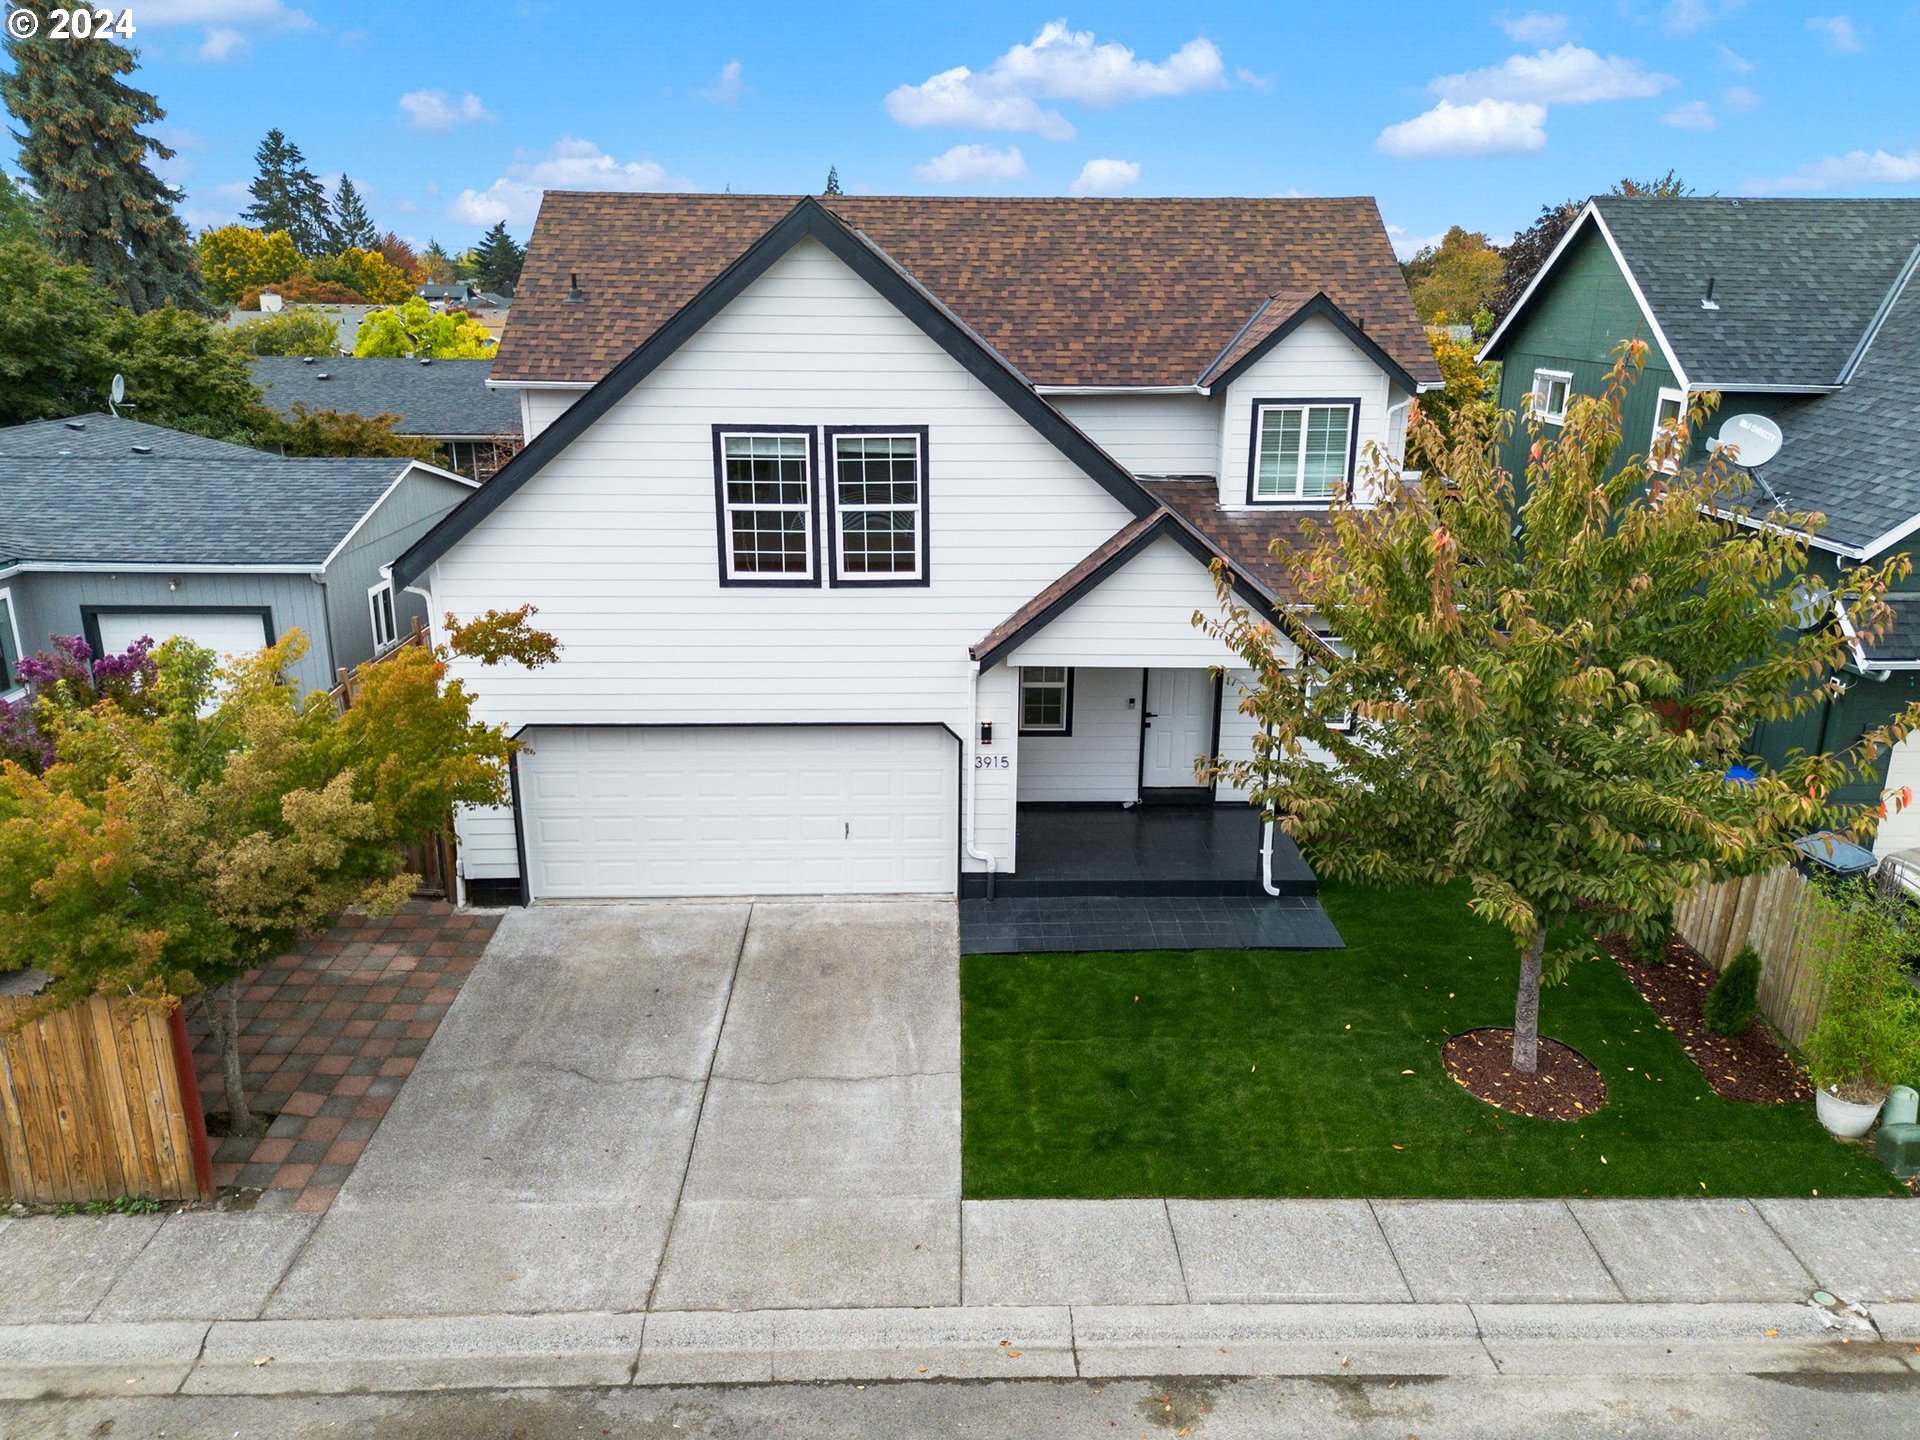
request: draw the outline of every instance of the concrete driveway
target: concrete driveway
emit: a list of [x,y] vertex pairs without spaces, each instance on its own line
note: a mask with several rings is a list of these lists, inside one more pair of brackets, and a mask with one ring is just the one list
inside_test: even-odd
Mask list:
[[509,914],[345,1187],[266,1309],[284,1318],[515,1312],[954,1304],[959,1302],[960,1126],[958,971],[953,906],[929,902],[689,903],[539,907]]

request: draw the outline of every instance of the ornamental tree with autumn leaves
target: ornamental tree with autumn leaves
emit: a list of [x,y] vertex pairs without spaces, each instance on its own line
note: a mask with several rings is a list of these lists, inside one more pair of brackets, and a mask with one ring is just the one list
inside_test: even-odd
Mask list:
[[52,978],[33,1014],[99,994],[159,1004],[204,994],[222,1050],[229,1122],[235,1134],[252,1130],[237,1043],[237,980],[319,930],[350,905],[388,912],[412,892],[402,852],[442,823],[454,805],[504,803],[508,759],[516,746],[503,729],[472,719],[473,694],[445,672],[453,653],[536,666],[556,658],[557,642],[529,625],[530,607],[448,625],[449,647],[406,646],[358,671],[349,708],[322,692],[300,692],[288,674],[307,646],[297,631],[256,654],[218,663],[210,653],[181,639],[125,658],[112,683],[69,682],[77,653],[70,644],[40,669],[59,679],[38,688],[32,703],[33,745],[14,745],[0,764],[0,970],[36,968]]
[[[1240,704],[1262,727],[1251,758],[1216,763],[1331,876],[1380,886],[1464,882],[1477,915],[1513,936],[1520,972],[1512,1054],[1516,1070],[1536,1070],[1541,973],[1556,974],[1608,930],[1650,935],[1682,892],[1704,880],[1767,869],[1792,858],[1791,840],[1822,828],[1870,834],[1880,807],[1837,804],[1832,797],[1920,720],[1918,705],[1841,754],[1797,755],[1776,772],[1745,753],[1756,724],[1807,710],[1849,657],[1838,625],[1796,626],[1795,604],[1829,589],[1810,570],[1804,532],[1818,529],[1818,515],[1774,515],[1770,526],[1737,523],[1753,499],[1723,451],[1698,470],[1679,467],[1687,429],[1705,422],[1704,400],[1646,456],[1620,460],[1622,403],[1644,360],[1644,346],[1624,348],[1602,394],[1576,399],[1560,427],[1527,420],[1533,445],[1520,483],[1497,466],[1497,442],[1514,417],[1463,412],[1447,436],[1414,411],[1408,473],[1372,460],[1373,505],[1336,504],[1299,550],[1280,552],[1301,598],[1298,612],[1266,617],[1237,604],[1222,579],[1222,613],[1194,618],[1238,655],[1255,675]],[[1846,616],[1869,640],[1890,621],[1882,595],[1907,569],[1900,558],[1845,573]],[[1752,780],[1727,778],[1734,765],[1759,771]]]

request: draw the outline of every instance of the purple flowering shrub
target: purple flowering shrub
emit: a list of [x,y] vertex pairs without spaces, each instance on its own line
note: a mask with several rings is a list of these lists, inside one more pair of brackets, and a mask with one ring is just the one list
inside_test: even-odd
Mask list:
[[15,678],[31,692],[15,702],[0,701],[0,759],[11,760],[37,773],[54,760],[53,748],[37,724],[37,708],[44,703],[81,710],[106,699],[128,710],[139,709],[159,678],[152,637],[141,637],[122,654],[95,659],[82,636],[53,636],[51,648],[22,659],[15,668]]

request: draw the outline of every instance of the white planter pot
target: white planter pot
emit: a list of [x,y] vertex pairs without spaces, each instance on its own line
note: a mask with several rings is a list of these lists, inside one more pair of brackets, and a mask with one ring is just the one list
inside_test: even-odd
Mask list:
[[1884,1101],[1865,1103],[1848,1101],[1824,1089],[1816,1091],[1816,1113],[1823,1126],[1836,1137],[1850,1139],[1861,1138],[1872,1128]]

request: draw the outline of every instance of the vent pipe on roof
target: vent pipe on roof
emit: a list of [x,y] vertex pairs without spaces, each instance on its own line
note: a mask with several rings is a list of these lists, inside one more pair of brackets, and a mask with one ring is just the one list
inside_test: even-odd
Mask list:
[[132,453],[139,455],[149,455],[153,454],[153,446],[149,444],[135,444],[131,446]]
[[1709,276],[1707,281],[1705,293],[1701,301],[1701,308],[1705,310],[1717,311],[1720,307],[1714,297],[1715,277]]
[[570,272],[570,287],[565,297],[566,301],[572,303],[584,302],[585,296],[584,292],[579,285],[577,272]]
[[85,422],[80,420],[69,420],[64,423],[66,428],[76,431],[83,431],[87,428]]

